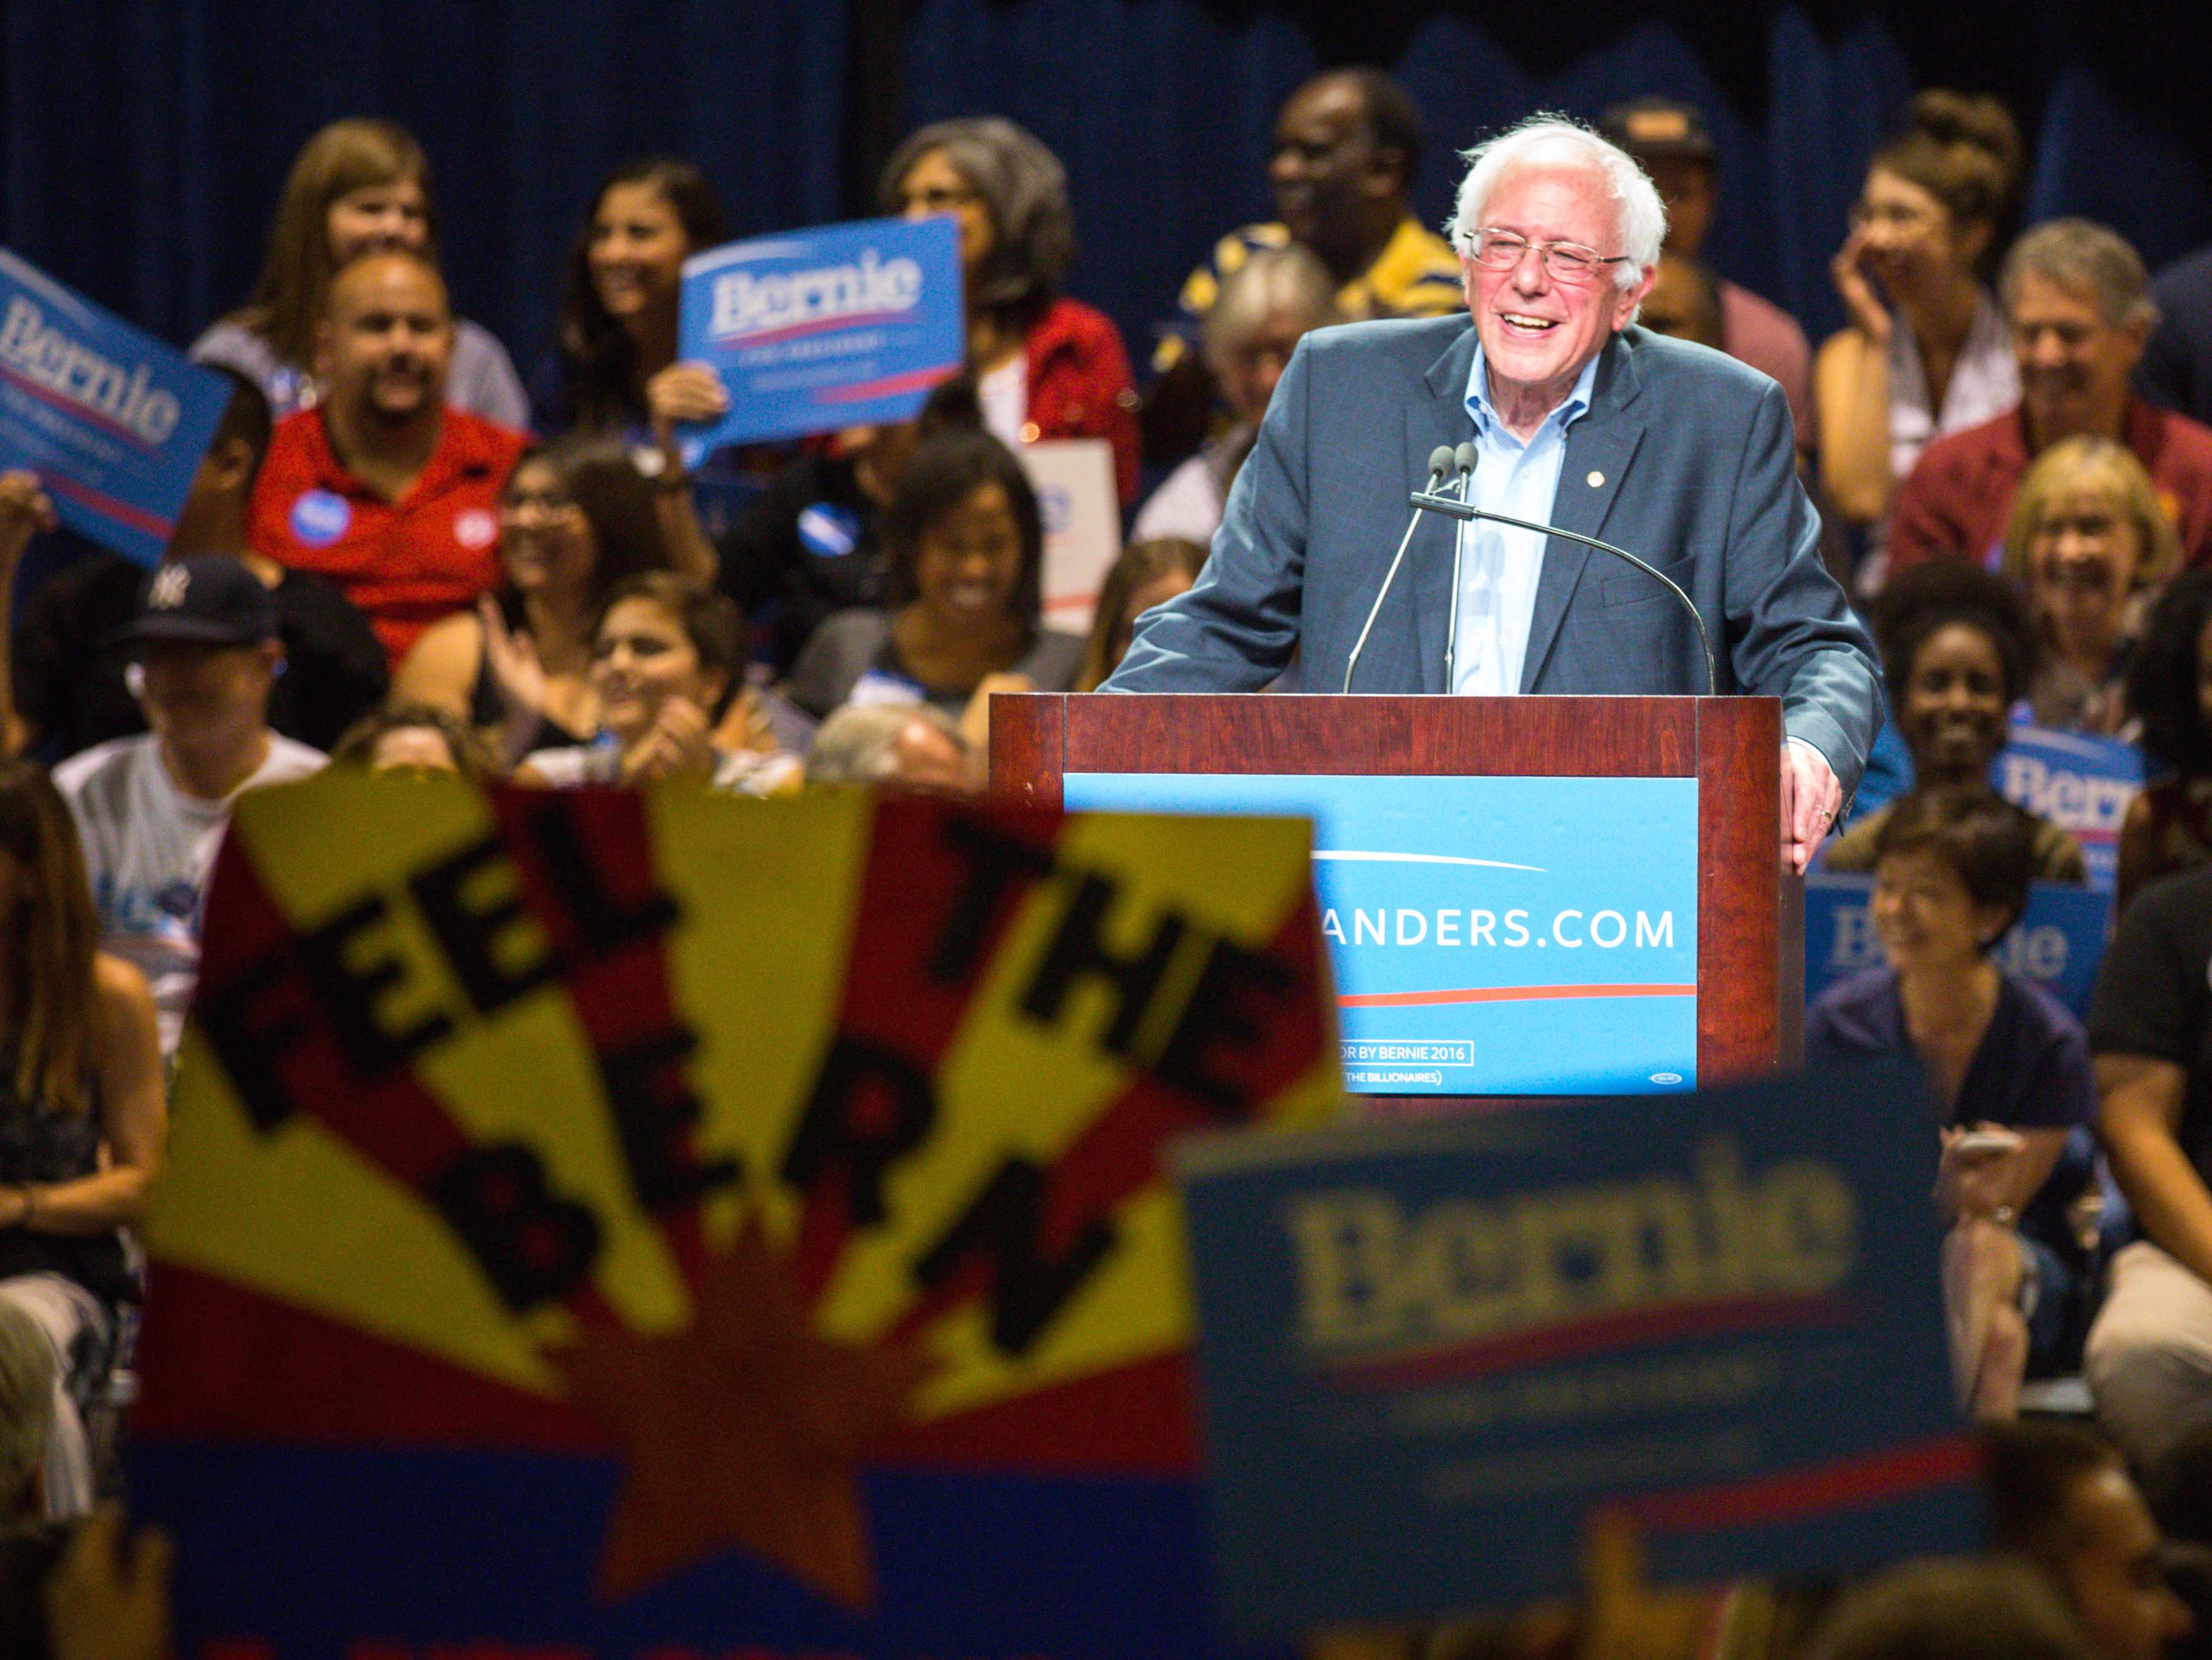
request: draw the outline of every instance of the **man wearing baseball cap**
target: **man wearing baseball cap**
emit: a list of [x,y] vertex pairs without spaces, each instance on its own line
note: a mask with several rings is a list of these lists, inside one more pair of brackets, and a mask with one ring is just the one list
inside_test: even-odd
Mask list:
[[205,887],[234,796],[245,789],[302,778],[325,763],[321,753],[270,731],[265,716],[271,689],[284,664],[276,609],[267,588],[240,559],[227,556],[197,556],[167,562],[149,574],[135,618],[120,637],[132,660],[132,685],[146,712],[149,732],[97,745],[61,763],[52,775],[76,818],[102,925],[102,948],[130,959],[144,972],[155,996],[164,1055],[173,1055],[199,964],[198,932]]
[[[1600,126],[1606,137],[1631,154],[1651,177],[1667,205],[1668,221],[1664,251],[1698,262],[1718,204],[1718,156],[1700,112],[1692,106],[1650,95],[1608,108]],[[1717,279],[1721,300],[1723,350],[1779,382],[1789,402],[1799,449],[1810,452],[1815,439],[1810,391],[1810,348],[1802,329],[1787,312],[1753,292],[1724,279]]]

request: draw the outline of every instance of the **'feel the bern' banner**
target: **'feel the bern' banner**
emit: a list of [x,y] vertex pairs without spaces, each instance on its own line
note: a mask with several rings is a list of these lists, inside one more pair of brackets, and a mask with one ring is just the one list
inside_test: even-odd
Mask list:
[[834,794],[759,804],[689,791],[487,794],[454,781],[412,783],[338,770],[242,799],[213,881],[199,997],[183,1049],[169,1160],[153,1216],[135,1477],[141,1507],[176,1535],[180,1653],[190,1660],[425,1660],[426,1656],[1013,1657],[1214,1654],[1186,1356],[1193,1323],[1163,1139],[1195,1128],[1327,1116],[1341,1091],[1303,824],[1069,817]]
[[0,468],[35,471],[67,526],[144,566],[159,562],[203,456],[232,392],[229,383],[59,283],[12,253],[0,249]]
[[702,252],[684,261],[679,323],[679,356],[716,368],[729,398],[729,410],[719,421],[687,430],[686,442],[702,450],[908,419],[918,413],[933,386],[958,372],[965,358],[966,325],[956,222],[940,215],[920,221],[873,220],[753,240]]
[[1590,1099],[1460,1120],[1194,1142],[1181,1159],[1200,1310],[1201,1373],[1223,1613],[1237,1641],[1281,1641],[1328,1625],[1421,1620],[1571,1594],[1585,1532],[1601,1511],[1621,1514],[1641,1535],[1656,1580],[1848,1574],[1901,1556],[1972,1548],[1981,1523],[1972,1448],[1953,1405],[1938,1281],[1933,1134],[1915,1076],[1895,1067],[1712,1091],[1668,1103]]

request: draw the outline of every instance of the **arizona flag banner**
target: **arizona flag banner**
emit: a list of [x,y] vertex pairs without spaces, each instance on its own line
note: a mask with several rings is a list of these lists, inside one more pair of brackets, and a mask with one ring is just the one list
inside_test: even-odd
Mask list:
[[212,887],[200,994],[184,1047],[167,1172],[153,1219],[135,1487],[143,1511],[177,1535],[180,1654],[201,1660],[461,1660],[474,1657],[1090,1656],[1215,1651],[1187,1368],[1193,1317],[1162,1141],[1192,1128],[1329,1116],[1341,1087],[1302,823],[1043,815],[841,794],[752,804],[696,793],[494,792],[332,770],[240,801]]

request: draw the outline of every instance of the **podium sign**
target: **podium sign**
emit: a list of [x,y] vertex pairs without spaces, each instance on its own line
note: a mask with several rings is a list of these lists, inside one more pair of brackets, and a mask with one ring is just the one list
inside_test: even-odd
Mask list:
[[1697,779],[1067,773],[1063,800],[1070,810],[1310,816],[1315,825],[1315,885],[1338,985],[1340,1042],[1348,1089],[1387,1096],[1686,1091],[1697,1082]]

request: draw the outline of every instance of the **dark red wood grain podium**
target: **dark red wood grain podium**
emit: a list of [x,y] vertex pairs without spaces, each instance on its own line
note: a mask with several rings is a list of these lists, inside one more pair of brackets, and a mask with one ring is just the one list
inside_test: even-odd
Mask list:
[[1784,858],[1779,833],[1780,703],[1771,697],[1468,697],[1406,696],[1031,694],[992,699],[990,773],[995,795],[1057,810],[1066,773],[1255,774],[1694,777],[1698,781],[1697,1075],[1705,1083],[1796,1065],[1802,1055],[1802,884]]

